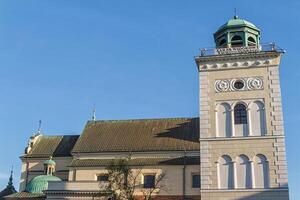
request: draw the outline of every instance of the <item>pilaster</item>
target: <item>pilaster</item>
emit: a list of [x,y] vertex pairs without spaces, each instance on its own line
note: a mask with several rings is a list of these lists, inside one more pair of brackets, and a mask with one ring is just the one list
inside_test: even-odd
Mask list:
[[[203,138],[208,138],[209,136],[209,131],[211,124],[210,116],[209,91],[209,87],[208,72],[201,72],[200,75],[200,139]],[[209,189],[210,182],[211,170],[209,147],[208,141],[200,141],[200,162],[201,184],[201,188],[204,189]]]

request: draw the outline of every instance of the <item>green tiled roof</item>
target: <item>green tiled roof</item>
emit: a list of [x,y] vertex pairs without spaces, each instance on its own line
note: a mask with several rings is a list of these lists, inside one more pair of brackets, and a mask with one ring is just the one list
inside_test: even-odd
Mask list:
[[[184,161],[184,157],[172,158],[145,158],[131,159],[128,164],[132,166],[143,166],[164,165],[183,165],[184,163],[187,165],[199,165],[200,163],[200,157],[198,156],[188,157],[185,158],[186,160]],[[83,159],[79,160],[74,160],[68,165],[71,167],[106,167],[110,165],[115,162],[116,162],[116,160],[110,159]]]
[[218,30],[218,31],[224,29],[228,29],[234,27],[245,26],[250,27],[257,30],[259,29],[252,23],[246,20],[238,18],[233,18],[235,19],[231,19],[221,26]]
[[105,152],[134,151],[176,151],[185,150],[190,151],[199,150],[199,118],[171,118],[169,119],[156,119],[134,120],[92,121],[88,122],[85,127],[83,132],[77,141],[72,151],[74,153],[88,153]]
[[79,136],[78,135],[74,135],[54,136],[44,136],[42,135],[34,145],[29,154],[24,155],[24,157],[35,158],[39,157],[44,158],[49,158],[49,156],[58,157],[64,157],[72,155],[70,153]]

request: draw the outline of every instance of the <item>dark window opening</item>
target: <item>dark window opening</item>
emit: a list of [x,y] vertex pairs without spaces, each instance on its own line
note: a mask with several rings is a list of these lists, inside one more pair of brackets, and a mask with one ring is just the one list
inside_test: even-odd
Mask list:
[[232,37],[231,41],[237,41],[242,40],[242,37],[237,35],[233,36],[235,37]]
[[223,39],[219,42],[219,46],[224,46],[226,44],[226,40],[224,39]]
[[234,119],[235,124],[247,124],[247,111],[246,106],[242,104],[239,104],[235,106],[234,111]]
[[256,44],[256,42],[254,38],[252,37],[248,37],[248,46],[255,46]]
[[155,186],[155,175],[145,175],[144,178],[144,188],[154,188]]
[[98,175],[97,177],[97,181],[106,182],[107,182],[109,178],[108,175]]
[[200,188],[200,175],[198,174],[196,175],[192,175],[192,187],[195,188]]
[[243,41],[241,36],[237,35],[236,35],[232,37],[231,42],[231,46],[234,47],[238,47],[243,46]]
[[234,88],[238,90],[240,90],[244,88],[244,82],[240,80],[238,80],[234,82]]

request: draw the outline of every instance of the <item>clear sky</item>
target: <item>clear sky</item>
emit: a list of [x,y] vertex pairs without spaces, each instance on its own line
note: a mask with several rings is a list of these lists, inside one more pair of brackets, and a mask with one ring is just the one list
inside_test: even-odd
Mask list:
[[300,199],[300,185],[299,128],[300,120],[299,113],[300,92],[299,88],[300,72],[299,63],[300,1],[266,0],[239,1],[161,0],[130,0],[126,1],[76,0],[1,0],[0,5],[0,151],[0,190],[6,185],[11,165],[15,167],[14,180],[17,187],[20,174],[20,159],[29,138],[37,129],[39,120],[43,120],[43,132],[50,135],[65,134],[80,134],[87,120],[91,118],[93,104],[97,105],[97,119],[159,118],[164,117],[191,117],[198,116],[198,76],[193,57],[199,54],[198,48],[214,46],[212,33],[221,25],[233,16],[235,6],[238,11],[238,15],[256,24],[262,30],[262,42],[275,42],[287,51],[283,58],[281,66],[281,79],[284,111],[291,199]]

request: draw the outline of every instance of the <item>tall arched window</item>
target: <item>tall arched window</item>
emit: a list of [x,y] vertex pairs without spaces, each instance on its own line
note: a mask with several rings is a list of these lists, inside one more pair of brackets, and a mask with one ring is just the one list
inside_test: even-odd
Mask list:
[[234,47],[238,47],[243,46],[243,40],[241,36],[237,35],[236,35],[232,37],[231,42],[231,46]]
[[248,136],[248,124],[247,109],[245,105],[241,103],[238,103],[234,108],[234,116],[235,132],[235,136]]
[[236,172],[237,182],[236,187],[239,188],[250,188],[252,187],[251,176],[251,167],[248,156],[243,155],[241,155],[237,157],[236,162]]
[[219,158],[217,165],[218,165],[218,180],[219,188],[222,189],[233,189],[234,187],[234,178],[233,180],[234,174],[233,169],[233,165],[232,161],[230,157],[226,155],[223,155],[223,156]]
[[254,166],[254,188],[268,188],[269,186],[269,169],[268,162],[265,156],[261,154],[259,154],[254,157],[253,168]]
[[243,104],[237,104],[234,109],[235,124],[247,124],[247,110],[245,105]]
[[253,102],[250,106],[251,114],[251,135],[256,136],[261,136],[266,135],[266,118],[265,114],[264,105],[262,102],[256,101],[257,102]]
[[226,103],[223,103],[217,106],[217,113],[216,117],[217,125],[217,136],[220,137],[231,137],[232,133],[231,126],[231,120],[230,105]]

